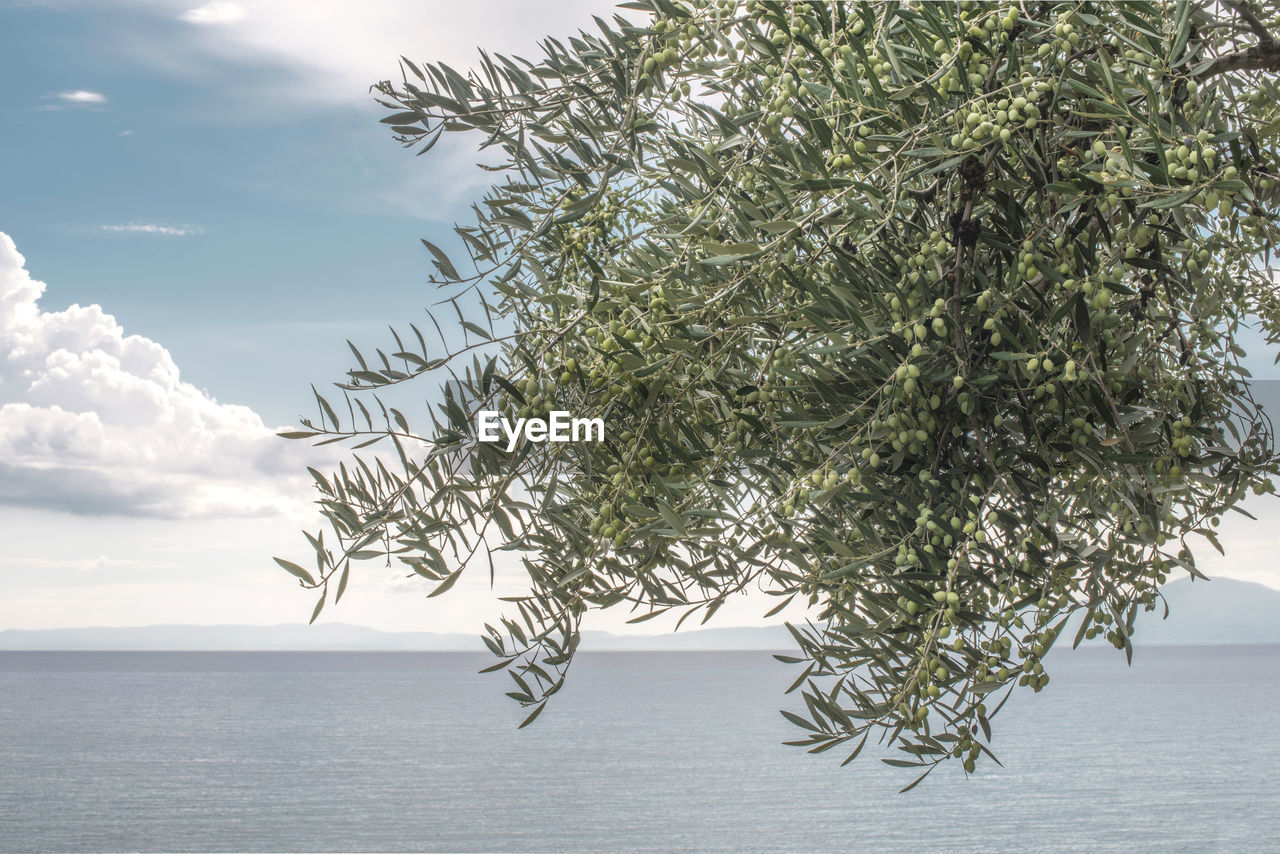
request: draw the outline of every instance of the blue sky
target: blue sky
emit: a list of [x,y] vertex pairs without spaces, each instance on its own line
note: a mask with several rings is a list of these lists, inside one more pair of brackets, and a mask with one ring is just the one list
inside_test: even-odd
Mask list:
[[[430,265],[418,237],[448,244],[449,226],[484,185],[470,139],[447,138],[431,154],[417,159],[393,142],[367,87],[396,73],[398,55],[469,65],[476,47],[532,55],[541,35],[566,35],[612,7],[592,0],[452,2],[229,0],[0,0],[0,233],[0,390],[0,523],[7,549],[0,557],[0,628],[169,623],[268,623],[304,621],[311,602],[269,558],[302,553],[299,527],[317,527],[302,473],[307,451],[270,435],[311,410],[310,385],[326,386],[349,366],[345,339],[379,345],[389,322],[402,326],[423,316]],[[325,618],[395,629],[474,631],[495,613],[493,594],[479,575],[429,603],[394,571],[372,567],[354,581],[342,606]],[[1225,537],[1232,560],[1208,559],[1210,569],[1280,587],[1271,557],[1280,544],[1275,525],[1246,527],[1233,522]],[[754,623],[770,603],[750,600],[720,611],[721,625]],[[591,627],[615,629],[624,617],[608,617]]]
[[[8,107],[0,154],[5,164],[0,219],[39,279],[48,283],[47,304],[100,303],[134,331],[165,343],[187,379],[218,397],[251,405],[272,423],[290,422],[307,406],[308,383],[329,381],[347,366],[343,336],[366,337],[422,309],[426,269],[417,237],[443,235],[464,196],[442,191],[438,208],[425,191],[433,180],[446,183],[466,162],[415,161],[389,137],[364,86],[342,86],[361,72],[340,68],[329,76],[262,52],[224,47],[252,18],[199,26],[181,20],[182,4],[12,4],[0,10],[0,97]],[[406,38],[365,71],[368,82],[395,74],[397,50],[411,51],[419,39]],[[189,234],[103,229],[151,225]],[[99,94],[104,101],[69,101],[61,93]]]

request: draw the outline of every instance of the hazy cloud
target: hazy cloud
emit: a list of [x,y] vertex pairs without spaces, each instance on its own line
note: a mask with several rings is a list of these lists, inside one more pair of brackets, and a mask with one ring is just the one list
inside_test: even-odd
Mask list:
[[95,557],[73,558],[57,558],[45,556],[0,556],[0,566],[10,566],[30,570],[74,570],[88,572],[112,569],[130,569],[163,568],[168,565],[158,561],[133,558],[122,559],[111,557],[100,553]]
[[223,25],[237,22],[246,18],[246,11],[234,2],[220,2],[216,0],[202,6],[188,10],[180,15],[181,19],[192,24],[203,25]]
[[73,305],[63,311],[47,312],[38,305],[46,286],[31,278],[12,240],[0,231],[0,428],[0,504],[47,508],[85,515],[124,515],[182,517],[272,514],[307,494],[299,478],[307,448],[280,440],[249,407],[220,403],[181,378],[178,368],[163,345],[139,335],[127,335],[116,319],[97,305]]
[[198,227],[189,225],[173,226],[154,224],[136,224],[110,225],[103,225],[99,226],[100,231],[115,233],[132,233],[171,236],[186,236],[201,233],[202,229]]
[[379,80],[399,77],[398,58],[403,55],[415,60],[441,60],[465,69],[478,63],[477,46],[495,52],[539,56],[538,41],[547,35],[566,36],[582,28],[595,29],[592,14],[608,17],[618,11],[613,0],[472,0],[464,3],[407,3],[401,0],[275,0],[269,3],[243,4],[217,0],[182,11],[172,0],[127,0],[162,17],[175,17],[194,26],[170,42],[142,41],[130,45],[131,55],[176,73],[200,75],[215,73],[202,61],[211,58],[238,66],[264,66],[272,71],[255,75],[252,96],[282,104],[327,103],[369,105],[369,85]]
[[103,94],[86,90],[74,90],[59,93],[58,97],[65,102],[77,104],[99,104],[104,103],[108,100]]

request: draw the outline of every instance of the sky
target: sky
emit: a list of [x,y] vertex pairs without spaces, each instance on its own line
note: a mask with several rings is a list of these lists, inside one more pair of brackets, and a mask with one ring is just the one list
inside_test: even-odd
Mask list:
[[[427,2],[305,0],[0,0],[0,461],[0,629],[163,624],[266,624],[306,621],[313,601],[270,558],[307,556],[299,530],[320,528],[305,471],[315,452],[273,436],[312,411],[311,386],[328,387],[350,367],[346,340],[377,346],[388,329],[425,317],[431,264],[418,238],[447,244],[450,226],[487,184],[470,137],[447,137],[431,154],[416,158],[392,140],[368,87],[398,74],[398,56],[470,66],[477,47],[534,57],[539,37],[568,35],[612,8],[599,0]],[[515,569],[501,567],[497,592],[478,571],[438,600],[394,569],[364,564],[340,605],[320,618],[394,630],[476,631],[501,611],[495,597],[519,589]],[[1229,518],[1223,538],[1228,557],[1201,549],[1207,571],[1279,587],[1280,508],[1257,500],[1247,506],[1263,521]],[[754,625],[774,602],[754,595],[722,609],[717,625]],[[625,614],[597,616],[589,628],[624,630]],[[1280,377],[1267,359],[1253,358],[1259,376]]]

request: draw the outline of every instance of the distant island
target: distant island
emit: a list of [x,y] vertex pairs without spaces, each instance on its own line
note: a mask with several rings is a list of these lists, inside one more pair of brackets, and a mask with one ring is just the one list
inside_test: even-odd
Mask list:
[[[478,633],[387,632],[338,622],[313,625],[287,624],[268,626],[236,625],[205,626],[169,625],[0,631],[0,651],[69,650],[161,650],[184,651],[248,650],[419,651],[486,651]],[[1162,620],[1163,608],[1139,616],[1135,645],[1194,645],[1280,643],[1280,592],[1259,584],[1221,578],[1210,582],[1179,580],[1163,588],[1171,612],[1168,620]],[[682,651],[745,650],[785,651],[795,647],[786,626],[708,628],[660,634],[618,634],[596,631],[583,632],[582,651]]]

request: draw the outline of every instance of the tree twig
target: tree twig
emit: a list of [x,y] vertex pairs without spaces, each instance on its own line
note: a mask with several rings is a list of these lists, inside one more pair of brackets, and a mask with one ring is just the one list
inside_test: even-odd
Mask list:
[[1259,44],[1270,44],[1274,42],[1274,37],[1250,6],[1247,0],[1222,0],[1222,4],[1237,13],[1249,28],[1259,39]]

